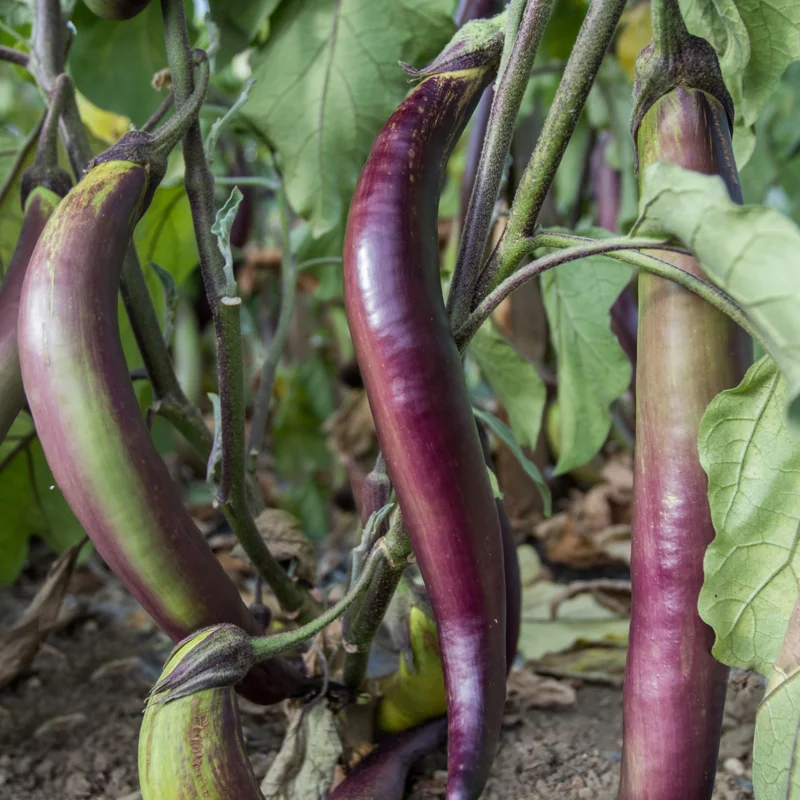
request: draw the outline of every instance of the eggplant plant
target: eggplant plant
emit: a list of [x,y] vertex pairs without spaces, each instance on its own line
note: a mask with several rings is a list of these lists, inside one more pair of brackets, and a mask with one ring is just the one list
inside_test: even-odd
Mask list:
[[[524,617],[517,539],[494,468],[493,449],[501,445],[517,457],[548,515],[560,480],[585,481],[601,448],[627,438],[636,455],[630,561],[632,605],[623,697],[624,729],[619,800],[707,800],[713,791],[729,666],[759,670],[769,682],[756,727],[753,778],[757,800],[800,797],[794,766],[800,721],[796,696],[800,493],[800,231],[790,217],[753,194],[752,157],[764,122],[760,116],[787,65],[800,58],[800,12],[791,8],[764,23],[768,0],[703,9],[677,0],[651,0],[652,40],[637,57],[632,95],[612,49],[626,0],[592,0],[582,6],[565,61],[553,60],[564,1],[390,0],[388,4],[211,2],[207,20],[187,18],[184,1],[85,0],[69,23],[58,0],[34,0],[30,36],[9,16],[0,56],[37,87],[48,108],[14,170],[36,145],[35,162],[0,193],[17,192],[23,211],[0,293],[0,434],[12,448],[0,461],[0,479],[19,454],[13,426],[31,416],[46,465],[71,516],[110,569],[175,645],[147,701],[139,742],[139,778],[144,800],[271,797],[402,798],[412,764],[446,742],[448,800],[479,798],[490,780]],[[332,474],[351,476],[361,524],[338,600],[326,603],[314,569],[277,553],[270,512],[303,496],[302,523],[309,533],[329,524],[310,443],[291,423],[311,409],[314,428],[332,411],[325,399],[330,375],[318,340],[356,362],[376,440],[358,453],[375,460],[370,472],[325,463]],[[166,422],[205,470],[205,490],[258,577],[249,608],[200,531],[157,445],[157,426]],[[557,463],[543,474],[523,448],[536,446],[547,394],[540,372],[503,335],[497,312],[515,288],[540,281],[554,364],[550,426]],[[193,269],[198,262],[216,368],[208,405],[199,397],[197,368],[182,386],[168,350],[175,307],[200,340],[187,291],[175,288]],[[295,772],[257,780],[247,756],[236,693],[264,706],[285,701],[292,720],[284,747]],[[262,227],[280,230],[279,278],[254,279],[245,228],[260,227],[254,207],[273,212]],[[142,63],[92,78],[91,49],[115,37],[157,58],[142,88]],[[317,335],[302,334],[302,280],[314,283]],[[303,393],[286,384],[297,340],[308,351]],[[175,207],[186,219],[182,248],[158,247]],[[89,117],[86,96],[125,120],[121,136]],[[456,198],[456,234],[443,249],[438,216],[449,195]],[[525,116],[542,122],[527,163],[516,158]],[[365,721],[375,748],[356,763],[346,749]],[[633,431],[617,421],[624,393],[636,394]],[[634,171],[638,178],[638,218],[625,209]],[[391,671],[375,667],[389,638],[396,659]],[[453,194],[454,153],[467,155]],[[551,199],[560,225],[543,225]],[[251,346],[257,326],[267,329],[265,343]],[[229,151],[240,174],[223,174]],[[17,515],[23,558],[28,531]]]

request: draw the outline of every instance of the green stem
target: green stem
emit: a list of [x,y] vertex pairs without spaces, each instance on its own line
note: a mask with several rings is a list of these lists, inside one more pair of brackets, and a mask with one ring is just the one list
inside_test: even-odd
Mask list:
[[215,183],[220,186],[252,186],[264,188],[274,191],[280,189],[280,183],[274,179],[264,176],[241,176],[237,177],[223,176],[215,176]]
[[58,163],[58,128],[60,119],[65,107],[73,93],[74,86],[70,77],[62,72],[55,80],[48,108],[40,134],[35,161],[36,166],[42,168],[56,167]]
[[170,90],[155,112],[151,116],[143,125],[140,130],[147,132],[153,131],[161,121],[165,117],[172,107],[174,103],[174,92]]
[[218,140],[224,128],[239,111],[249,98],[249,92],[256,79],[250,78],[246,83],[244,88],[236,102],[225,112],[223,116],[217,119],[212,125],[205,143],[205,148],[209,164],[213,162],[213,154]]
[[448,311],[453,329],[457,328],[468,316],[475,286],[478,280],[486,246],[491,230],[494,209],[498,196],[519,110],[540,42],[552,8],[552,0],[531,0],[527,3],[515,0],[509,12],[502,59],[480,159],[466,215],[456,264],[448,297]]
[[[241,299],[228,295],[223,256],[211,231],[215,221],[214,204],[214,179],[206,159],[199,122],[195,120],[184,136],[185,185],[191,208],[203,279],[214,321],[217,350],[219,392],[221,409],[221,438],[222,456],[221,477],[217,500],[225,513],[231,527],[254,566],[272,589],[282,607],[287,611],[296,613],[301,621],[315,617],[319,608],[305,590],[293,582],[270,553],[259,533],[248,504],[245,469],[244,396],[241,325]],[[177,108],[188,103],[193,91],[192,54],[189,42],[183,0],[161,0],[167,56]]]
[[39,136],[42,129],[47,112],[45,111],[23,141],[22,144],[16,152],[16,157],[0,188],[0,205],[5,201],[9,192],[16,182],[23,170],[26,161],[31,151],[36,145]]
[[258,393],[254,408],[249,445],[250,468],[255,469],[256,458],[261,451],[266,433],[268,415],[273,386],[278,364],[284,350],[289,333],[294,309],[297,277],[297,261],[290,245],[289,205],[285,190],[282,184],[278,193],[281,224],[282,252],[281,279],[282,292],[280,312],[277,327],[268,352],[264,361]]
[[666,278],[693,292],[727,315],[762,345],[768,353],[769,348],[742,308],[723,291],[687,271],[638,250],[647,249],[683,251],[682,247],[658,240],[621,237],[599,241],[571,235],[546,232],[519,242],[513,253],[517,263],[540,248],[563,248],[558,252],[549,254],[536,260],[515,272],[488,295],[475,310],[461,329],[456,332],[455,339],[462,353],[476,332],[503,300],[520,285],[554,267],[592,255],[603,255],[629,264],[647,272]]
[[378,542],[367,561],[356,585],[340,602],[308,624],[294,631],[252,639],[256,662],[265,661],[299,645],[318,633],[344,613],[365,591],[373,585],[374,579],[382,567],[402,571],[408,564],[408,558],[412,552],[410,541],[404,527],[393,527],[392,530]]
[[572,136],[601,63],[614,34],[618,20],[626,4],[626,0],[593,0],[585,17],[535,148],[518,187],[503,236],[488,263],[480,279],[479,298],[487,294],[510,275],[506,265],[508,252],[534,230],[540,211],[567,146]]

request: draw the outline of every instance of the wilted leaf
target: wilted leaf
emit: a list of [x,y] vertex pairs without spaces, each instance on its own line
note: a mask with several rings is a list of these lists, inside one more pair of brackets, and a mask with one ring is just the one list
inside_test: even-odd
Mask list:
[[764,337],[769,352],[785,375],[788,385],[787,403],[791,420],[800,420],[800,314],[800,228],[774,208],[736,205],[732,202],[721,179],[715,176],[705,176],[662,161],[646,168],[641,205],[643,212],[640,228],[673,234],[682,240],[695,254],[711,280],[741,305]]
[[325,702],[316,702],[311,705],[299,708],[290,723],[280,750],[261,784],[261,790],[266,800],[316,800],[327,795],[333,783],[335,767],[342,752],[342,746],[335,718]]
[[80,550],[79,545],[70,549],[57,558],[50,568],[47,577],[29,605],[19,619],[14,623],[9,631],[0,636],[0,687],[4,687],[32,662],[38,652],[41,643],[55,626],[67,586]]
[[[359,0],[296,0],[282,3],[270,18],[270,34],[265,46],[252,55],[253,76],[257,79],[245,112],[280,152],[289,200],[295,211],[311,222],[314,238],[341,227],[360,170],[380,127],[408,90],[407,78],[397,64],[398,60],[421,66],[437,54],[453,32],[453,0],[386,0],[380,3],[366,3]],[[331,244],[333,255],[339,249]]]
[[500,402],[508,413],[511,430],[520,446],[536,447],[546,398],[546,390],[543,382],[535,368],[492,324],[486,324],[479,329],[469,346],[469,352],[475,359]]
[[329,437],[329,445],[333,451],[344,464],[348,464],[365,456],[372,454],[377,445],[377,434],[365,390],[352,390],[345,395],[341,404],[333,416],[325,422],[324,428]]
[[531,663],[531,668],[542,674],[565,678],[576,678],[590,682],[606,684],[621,687],[623,682],[627,653],[627,648],[623,646],[595,645],[583,644],[560,653],[550,653]]
[[786,423],[784,411],[788,394],[786,382],[767,356],[752,366],[739,386],[718,395],[709,406],[700,424],[698,445],[701,463],[709,478],[709,502],[716,535],[705,556],[705,580],[699,599],[700,616],[715,630],[714,656],[728,665],[757,670],[769,678],[797,595],[800,560],[797,531],[800,526],[800,433]]
[[561,413],[561,451],[555,471],[559,476],[588,462],[603,446],[611,426],[610,404],[625,391],[631,380],[631,365],[610,327],[610,308],[630,279],[631,271],[628,267],[609,267],[603,258],[585,258],[549,271],[542,276],[543,295],[552,338],[558,359],[558,401]]
[[513,713],[522,713],[534,708],[560,708],[572,706],[576,703],[577,695],[574,687],[567,683],[551,678],[538,675],[528,669],[511,671],[507,683],[507,705]]
[[747,162],[753,150],[754,138],[752,127],[788,65],[795,60],[800,59],[800,5],[794,0],[679,0],[689,31],[711,42],[718,54],[723,75],[734,102],[736,113],[736,123],[734,129],[734,146],[737,164],[741,167]]

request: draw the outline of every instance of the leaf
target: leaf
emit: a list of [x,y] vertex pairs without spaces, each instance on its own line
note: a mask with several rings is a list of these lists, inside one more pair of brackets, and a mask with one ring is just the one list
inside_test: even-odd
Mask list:
[[152,2],[144,11],[132,19],[118,22],[104,20],[96,16],[82,3],[77,4],[73,18],[77,32],[69,56],[70,71],[78,89],[89,101],[103,109],[131,118],[136,126],[141,126],[157,108],[163,98],[150,86],[153,75],[167,65],[160,3]]
[[510,341],[497,330],[494,325],[489,324],[481,327],[470,344],[469,349],[501,403],[509,414],[510,426],[520,446],[535,447],[538,439],[546,397],[546,388],[534,366],[514,348]]
[[434,57],[453,33],[453,0],[385,0],[379,3],[356,0],[297,0],[282,3],[270,19],[271,33],[264,47],[252,54],[253,75],[257,80],[245,113],[279,152],[290,202],[295,211],[310,222],[315,239],[335,229],[338,233],[331,245],[332,254],[338,255],[342,225],[356,181],[378,130],[408,90],[407,78],[396,62],[402,61],[419,66]]
[[163,335],[165,342],[169,345],[171,341],[175,323],[176,311],[179,297],[176,283],[171,273],[155,262],[150,261],[149,265],[157,277],[161,285],[164,295],[166,308],[163,325]]
[[628,76],[633,80],[635,61],[642,49],[650,43],[652,36],[652,23],[649,3],[640,3],[632,6],[624,12],[620,20],[620,32],[616,39],[615,51],[619,62]]
[[214,393],[207,393],[207,396],[212,405],[214,422],[214,434],[211,452],[207,464],[206,482],[213,495],[217,489],[217,468],[222,459],[222,419],[221,402],[219,396]]
[[0,586],[11,584],[17,577],[27,555],[27,543],[30,536],[39,535],[57,552],[62,552],[79,542],[84,536],[83,529],[72,513],[57,486],[45,459],[40,443],[34,437],[32,420],[24,413],[17,418],[4,442],[0,443],[0,506],[3,510],[0,528]]
[[789,389],[772,360],[765,357],[750,368],[739,386],[721,393],[712,401],[700,423],[698,445],[700,460],[709,480],[709,504],[716,535],[705,555],[705,581],[698,600],[701,617],[715,630],[716,640],[713,651],[716,658],[728,665],[757,670],[769,678],[798,592],[800,511],[800,433],[787,425],[784,412]]
[[800,59],[800,5],[794,0],[679,0],[689,31],[710,41],[719,55],[721,69],[735,106],[734,147],[737,163],[741,167],[746,163],[752,153],[755,141],[752,127],[788,65],[793,61]]
[[641,220],[636,227],[674,234],[693,251],[711,280],[742,306],[765,340],[769,354],[774,358],[788,382],[788,406],[790,421],[800,424],[800,300],[800,228],[775,209],[756,206],[738,206],[730,200],[720,177],[702,175],[661,161],[645,170]]
[[552,511],[552,503],[549,489],[536,465],[526,457],[510,428],[498,418],[480,409],[473,407],[473,412],[475,416],[484,421],[509,449],[517,459],[525,471],[537,486],[544,502],[544,512],[548,517]]
[[210,0],[209,5],[212,18],[219,29],[221,38],[220,49],[216,56],[217,69],[223,67],[237,54],[246,49],[250,42],[265,25],[281,0]]
[[76,91],[76,101],[81,119],[91,134],[102,142],[108,145],[116,143],[124,134],[130,130],[132,124],[130,118],[100,108],[87,99],[82,93]]
[[554,474],[561,475],[588,462],[604,444],[611,426],[609,407],[628,387],[631,377],[631,365],[610,328],[610,308],[630,279],[632,271],[627,266],[611,267],[602,258],[590,257],[561,266],[542,275],[543,298],[558,362],[558,401],[561,411],[561,452]]
[[800,672],[800,598],[794,606],[785,637],[764,697],[757,711],[753,755],[753,778],[754,790],[759,800],[785,800],[800,797],[800,722],[800,682],[796,680]]
[[233,259],[230,241],[231,230],[233,226],[239,206],[243,198],[242,192],[235,185],[228,199],[216,215],[215,221],[211,228],[211,233],[216,236],[218,247],[224,259],[224,271],[227,282],[227,294],[232,297],[237,295],[236,283],[233,271]]

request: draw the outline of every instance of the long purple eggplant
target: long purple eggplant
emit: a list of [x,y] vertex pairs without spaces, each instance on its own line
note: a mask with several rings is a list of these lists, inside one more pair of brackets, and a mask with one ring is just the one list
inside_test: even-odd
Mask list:
[[17,319],[22,287],[29,261],[42,231],[61,199],[58,194],[41,185],[32,189],[25,200],[23,222],[15,250],[0,288],[0,442],[4,439],[14,420],[25,404],[25,397],[19,363],[17,337]]
[[441,292],[438,259],[437,210],[446,161],[492,73],[489,62],[428,77],[411,92],[380,131],[360,177],[349,213],[344,251],[344,285],[347,316],[383,454],[404,515],[436,619],[447,692],[448,712],[448,799],[477,798],[487,779],[498,739],[505,696],[505,591],[501,535],[495,503],[484,462],[457,348],[453,340]]
[[[737,366],[737,330],[728,319],[697,296],[663,279],[643,274],[639,278],[636,455],[631,567],[633,598],[630,638],[624,689],[624,741],[620,800],[704,800],[712,794],[726,689],[728,669],[712,657],[713,631],[698,617],[697,602],[703,579],[703,555],[714,534],[707,500],[707,479],[699,463],[697,447],[698,425],[707,405],[719,392],[736,384],[741,374]],[[677,87],[658,99],[645,114],[638,129],[638,152],[641,168],[662,159],[702,173],[722,176],[734,201],[741,202],[741,193],[732,152],[726,108],[712,96],[699,90]],[[660,257],[702,277],[698,262],[688,256],[659,252]]]
[[[25,388],[45,455],[65,498],[104,559],[161,628],[176,642],[198,629],[221,621],[236,624],[255,636],[263,634],[183,506],[166,467],[152,443],[129,378],[118,329],[117,300],[121,268],[134,228],[154,187],[146,165],[112,159],[94,167],[64,199],[47,224],[30,261],[22,293],[19,318],[19,354]],[[273,703],[304,688],[306,678],[286,662],[276,658],[250,674],[243,689],[250,698]]]

